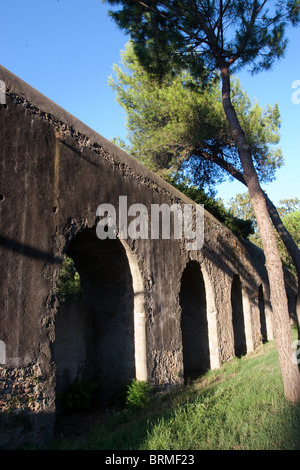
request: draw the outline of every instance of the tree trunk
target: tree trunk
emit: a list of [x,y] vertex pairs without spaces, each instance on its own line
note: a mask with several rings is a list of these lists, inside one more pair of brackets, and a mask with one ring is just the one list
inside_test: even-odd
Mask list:
[[298,339],[300,339],[300,251],[290,234],[282,222],[276,208],[270,200],[266,194],[266,200],[269,213],[273,223],[286,248],[292,259],[296,269],[298,283],[298,287],[296,307],[297,324],[298,332]]
[[272,224],[270,219],[264,194],[260,186],[243,130],[241,128],[230,98],[230,79],[228,66],[223,65],[220,67],[222,79],[222,100],[225,113],[231,129],[232,134],[236,144],[243,169],[244,177],[249,191],[251,203],[256,217],[263,245],[266,261],[266,267],[268,274],[273,314],[273,322],[274,332],[286,399],[293,403],[300,400],[300,376],[297,364],[292,361],[292,337],[287,298],[284,280],[283,269]]
[[[293,261],[295,268],[296,268],[298,288],[296,306],[296,315],[298,334],[298,338],[300,341],[300,251],[289,232],[283,224],[276,208],[272,202],[264,192],[264,194],[269,214],[276,230],[284,244]],[[219,156],[211,154],[205,154],[200,151],[200,155],[208,160],[213,162],[228,172],[228,173],[247,187],[247,184],[242,173],[225,160],[222,160]]]

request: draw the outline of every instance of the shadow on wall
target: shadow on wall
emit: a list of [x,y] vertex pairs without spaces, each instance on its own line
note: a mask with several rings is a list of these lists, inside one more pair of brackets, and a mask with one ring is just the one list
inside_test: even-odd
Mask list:
[[206,294],[204,281],[200,266],[197,261],[189,261],[183,272],[182,277],[180,295],[180,304],[182,312],[181,317],[182,344],[183,350],[183,362],[185,379],[201,375],[207,371],[210,367],[210,359],[207,312],[206,303]]
[[79,274],[83,291],[83,299],[81,304],[64,306],[59,310],[56,327],[55,358],[57,365],[57,391],[61,392],[67,383],[72,381],[76,378],[97,379],[100,385],[100,401],[105,402],[113,395],[117,388],[134,377],[133,306],[133,297],[132,280],[127,258],[124,249],[118,240],[98,240],[94,229],[85,229],[73,238],[67,250],[67,255],[72,258]]
[[[56,338],[54,346],[54,357],[57,367],[57,379],[56,392],[57,396],[63,393],[67,385],[75,380],[97,380],[99,387],[98,404],[108,404],[119,389],[137,376],[135,350],[135,343],[140,340],[138,345],[140,349],[145,348],[145,338],[135,338],[135,317],[134,313],[137,295],[135,291],[130,264],[123,244],[117,239],[100,240],[97,236],[95,229],[83,229],[70,243],[66,253],[73,261],[79,274],[83,293],[82,302],[62,304],[59,308],[56,323]],[[143,324],[136,329],[142,337]]]
[[1,413],[0,418],[0,434],[1,438],[0,445],[0,450],[14,450],[28,448],[35,446],[40,449],[46,448],[53,437],[55,418],[54,413],[42,412],[35,413],[37,412],[27,411],[20,413]]
[[[204,248],[204,256],[207,261],[221,270],[233,280],[230,293],[232,315],[234,309],[235,334],[237,338],[237,342],[235,354],[240,355],[246,348],[246,353],[256,348],[261,339],[263,341],[268,341],[274,338],[273,334],[272,319],[272,309],[270,301],[268,278],[264,263],[264,253],[259,249],[246,240],[241,239],[237,236],[237,244],[230,238],[230,244],[227,240],[220,237],[216,250],[213,244],[206,244]],[[241,326],[244,321],[244,334]],[[240,290],[242,290],[242,302],[241,299]],[[294,287],[288,287],[293,291]],[[239,276],[239,281],[235,277]],[[254,326],[255,330],[251,331]]]
[[247,354],[247,350],[244,315],[243,300],[242,288],[240,278],[238,275],[234,275],[231,288],[231,296],[232,318],[234,338],[234,352],[236,357],[240,357]]
[[258,291],[258,303],[260,320],[261,330],[261,334],[262,342],[265,343],[268,341],[267,327],[265,311],[265,307],[264,294],[263,287],[264,286],[260,285]]
[[[198,261],[189,261],[183,271],[179,298],[181,309],[181,324],[184,372],[185,380],[200,376],[211,368],[218,368],[220,364],[217,324],[216,313],[213,297],[214,297],[207,274],[203,273]],[[253,334],[253,322],[257,322],[255,328],[258,341],[267,342],[268,334],[263,286],[261,285],[256,289],[252,284],[251,297],[254,305],[250,306],[249,294],[238,274],[233,274],[230,291],[232,335],[233,339],[232,352],[236,357],[240,357],[255,349]],[[255,321],[253,315],[259,317]]]

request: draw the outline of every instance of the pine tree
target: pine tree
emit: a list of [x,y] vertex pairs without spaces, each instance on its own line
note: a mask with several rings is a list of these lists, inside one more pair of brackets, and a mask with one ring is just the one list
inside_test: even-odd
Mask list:
[[251,202],[259,228],[265,254],[270,287],[274,329],[286,398],[292,402],[300,400],[300,376],[298,368],[291,360],[291,347],[292,341],[282,265],[273,230],[264,193],[261,188],[251,153],[251,149],[235,110],[231,97],[231,74],[246,66],[250,66],[253,72],[270,68],[274,61],[283,56],[286,47],[285,30],[288,25],[297,25],[300,20],[300,0],[252,1],[238,0],[234,1],[181,0],[156,1],[152,0],[106,0],[113,5],[121,5],[122,9],[112,11],[111,15],[121,27],[131,35],[137,56],[143,66],[160,80],[167,71],[177,72],[184,69],[189,71],[194,77],[202,82],[210,79],[217,69],[221,75],[222,89],[222,104],[238,153],[238,157],[243,170],[243,177],[249,192]]

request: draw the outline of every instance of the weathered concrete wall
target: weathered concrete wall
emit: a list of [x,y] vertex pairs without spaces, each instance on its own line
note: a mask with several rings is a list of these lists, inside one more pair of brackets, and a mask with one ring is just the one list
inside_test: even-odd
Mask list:
[[72,303],[61,304],[56,315],[55,341],[54,345],[53,358],[56,365],[56,395],[59,396],[63,395],[65,389],[68,384],[73,383],[75,379],[82,380],[85,378],[89,369],[89,349],[92,338],[92,311],[84,304],[80,303],[76,304]]
[[[190,200],[136,162],[129,156],[6,70],[0,67],[0,78],[6,85],[6,106],[0,106],[1,179],[0,215],[1,219],[0,250],[2,271],[1,282],[0,340],[6,344],[5,362],[1,367],[1,442],[3,446],[18,446],[27,441],[43,444],[51,437],[55,421],[55,383],[62,384],[69,373],[71,379],[83,366],[90,375],[96,374],[103,386],[101,392],[105,401],[123,383],[134,376],[164,386],[183,382],[185,370],[216,368],[236,354],[235,324],[244,321],[242,352],[251,352],[261,343],[262,334],[260,311],[264,310],[267,339],[273,338],[268,285],[263,253],[248,242],[240,240],[210,214],[205,213],[205,235],[203,249],[188,252],[185,239],[100,240],[95,234],[97,206],[107,202],[118,208],[120,195],[127,196],[128,207],[137,202],[150,209],[151,204],[193,204]],[[73,258],[81,278],[85,294],[84,311],[88,312],[84,320],[77,312],[70,321],[71,311],[63,316],[56,294],[56,285],[64,253]],[[199,340],[200,357],[194,364],[189,358],[197,348],[189,350],[188,343]],[[240,296],[239,312],[234,319],[232,297]],[[238,277],[241,292],[232,291],[233,279]],[[294,295],[292,279],[289,283],[291,299]],[[190,328],[195,328],[196,335],[190,335]],[[72,351],[72,339],[78,343]],[[264,309],[260,298],[263,290]],[[65,325],[72,322],[69,332]],[[202,318],[195,317],[199,309]]]

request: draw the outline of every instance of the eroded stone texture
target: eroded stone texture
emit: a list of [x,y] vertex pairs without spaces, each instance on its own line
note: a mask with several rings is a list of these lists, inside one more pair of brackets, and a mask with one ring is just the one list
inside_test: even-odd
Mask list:
[[53,393],[53,387],[55,383],[54,371],[44,375],[38,362],[24,367],[8,368],[0,367],[0,429],[1,441],[0,448],[18,448],[31,442],[38,442],[40,446],[45,445],[53,435],[54,425],[54,421],[50,416],[54,416],[55,408]]

